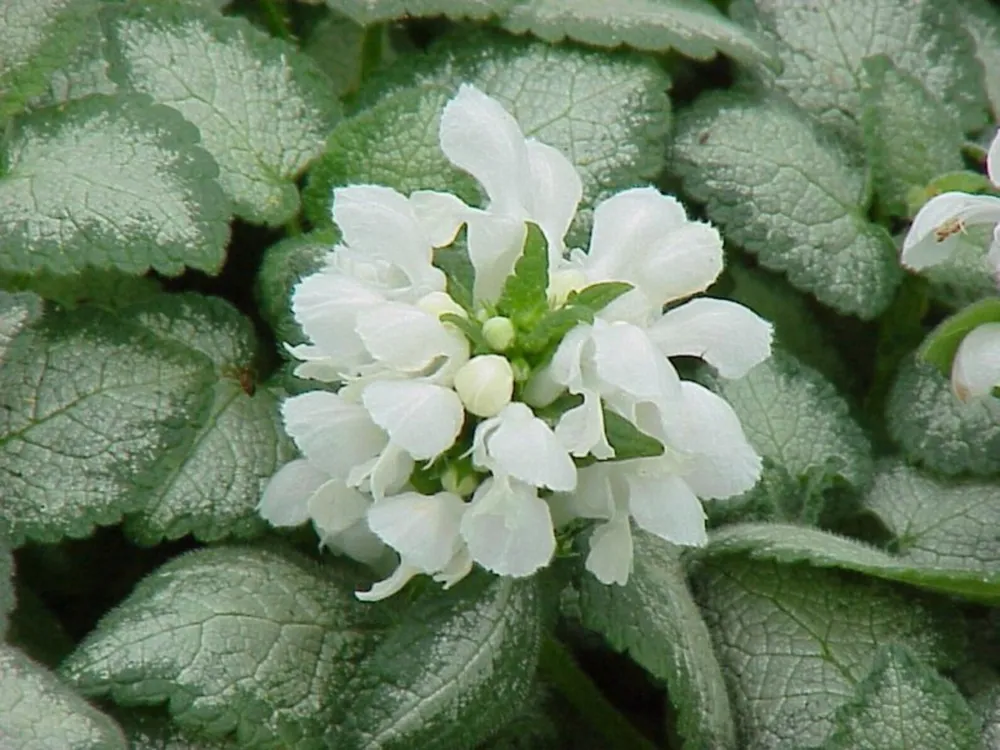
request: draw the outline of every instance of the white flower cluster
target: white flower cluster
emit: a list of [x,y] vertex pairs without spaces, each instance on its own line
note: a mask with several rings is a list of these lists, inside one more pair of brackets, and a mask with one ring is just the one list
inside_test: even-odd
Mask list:
[[[701,297],[662,311],[664,306],[703,291],[716,279],[723,266],[722,240],[714,227],[688,219],[680,202],[651,188],[629,189],[597,205],[589,252],[567,251],[563,241],[581,196],[581,181],[570,161],[557,150],[527,137],[499,103],[466,84],[443,110],[439,142],[449,161],[478,179],[489,199],[486,209],[471,208],[449,193],[417,192],[407,197],[385,187],[365,185],[335,189],[332,214],[343,235],[322,269],[294,289],[293,312],[311,343],[291,348],[299,376],[341,386],[290,397],[283,404],[284,425],[304,456],[280,469],[266,489],[259,512],[275,526],[297,525],[311,519],[325,546],[366,562],[376,561],[390,548],[399,556],[394,572],[358,597],[372,601],[392,595],[419,573],[450,586],[468,574],[474,563],[504,576],[527,576],[549,563],[557,548],[555,529],[576,518],[597,519],[585,565],[603,582],[625,583],[632,567],[631,523],[676,544],[701,545],[707,540],[701,499],[726,497],[749,490],[759,477],[761,461],[744,436],[739,420],[724,400],[696,383],[681,380],[669,356],[699,356],[726,378],[738,378],[770,355],[771,325],[735,302]],[[446,275],[433,264],[434,252],[450,253],[462,226],[475,275],[471,298],[464,307],[449,295]],[[658,448],[630,458],[620,428]],[[529,247],[541,248],[538,279],[527,265]],[[588,299],[596,306],[592,314],[580,313]]]
[[[951,191],[932,197],[917,213],[904,241],[901,256],[902,265],[917,271],[944,262],[955,252],[959,236],[971,225],[994,225],[993,238],[987,260],[995,279],[1000,287],[1000,196],[980,195]],[[981,324],[963,338],[952,364],[952,387],[956,396],[963,401],[987,395],[1000,386],[1000,321]],[[997,132],[987,152],[987,175],[994,186],[1000,189],[1000,131]]]

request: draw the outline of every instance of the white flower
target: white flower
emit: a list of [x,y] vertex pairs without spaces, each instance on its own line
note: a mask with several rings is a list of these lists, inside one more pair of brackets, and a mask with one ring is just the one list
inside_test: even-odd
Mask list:
[[529,407],[519,402],[511,402],[497,416],[483,421],[476,428],[473,440],[473,461],[476,466],[489,470],[496,476],[509,476],[534,487],[544,487],[558,491],[570,491],[576,486],[577,476],[575,465],[566,450],[546,423],[534,415]]
[[952,387],[957,397],[963,401],[991,394],[994,388],[1000,387],[1000,322],[979,325],[964,337],[958,349],[952,364]]
[[549,563],[555,549],[555,540],[550,512],[547,503],[538,497],[536,487],[501,474],[486,480],[479,488],[461,522],[461,534],[467,545],[471,557],[482,566],[498,574],[516,577],[528,576]]
[[[970,225],[1000,223],[1000,197],[985,195],[976,195],[959,192],[946,192],[932,198],[923,205],[915,217],[903,244],[901,262],[910,269],[919,270],[941,263],[952,255],[959,235]],[[1000,187],[1000,130],[989,147],[987,158],[987,171],[990,181]],[[1000,226],[995,231],[988,259],[996,272],[1000,274]]]
[[514,379],[512,367],[507,359],[498,355],[479,355],[468,361],[456,374],[454,380],[454,387],[461,401],[469,412],[479,417],[494,417],[510,402],[513,392]]
[[516,121],[500,104],[471,85],[463,84],[443,112],[439,134],[441,147],[450,162],[477,178],[490,200],[486,210],[457,207],[451,218],[452,226],[467,224],[469,256],[475,270],[475,297],[481,300],[495,300],[522,251],[526,234],[526,220],[538,224],[547,240],[551,267],[561,258],[565,248],[563,240],[582,194],[582,182],[573,164],[556,149],[524,136]]

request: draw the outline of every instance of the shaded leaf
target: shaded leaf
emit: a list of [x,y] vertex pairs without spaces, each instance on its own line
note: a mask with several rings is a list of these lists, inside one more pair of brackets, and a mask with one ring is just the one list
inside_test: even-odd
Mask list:
[[985,87],[995,120],[1000,116],[1000,12],[987,0],[964,0],[956,9],[965,29],[974,40],[976,52],[985,72]]
[[992,297],[980,301],[963,309],[945,320],[927,335],[918,352],[918,357],[936,367],[945,377],[950,375],[954,358],[963,339],[974,329],[983,324],[1000,322],[1000,298]]
[[501,12],[518,0],[326,0],[326,4],[331,8],[364,26],[376,23],[412,17],[420,17],[444,15],[454,19],[471,18],[482,20]]
[[29,292],[11,293],[0,290],[0,366],[4,362],[7,349],[21,330],[41,315],[43,306],[40,299],[36,295]]
[[513,273],[506,279],[500,297],[497,301],[497,309],[503,315],[509,317],[522,327],[530,329],[547,308],[546,292],[549,278],[548,271],[548,244],[538,224],[528,223],[526,227],[526,234],[524,248],[514,267]]

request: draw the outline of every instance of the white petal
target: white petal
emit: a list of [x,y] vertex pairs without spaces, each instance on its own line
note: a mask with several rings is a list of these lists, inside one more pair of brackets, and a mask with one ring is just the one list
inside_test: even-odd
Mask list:
[[994,185],[1000,186],[1000,130],[998,130],[991,143],[987,153],[987,172],[990,179]]
[[570,491],[576,487],[576,468],[568,453],[545,422],[535,417],[527,406],[518,401],[510,404],[496,417],[481,423],[477,428],[477,433],[482,429],[485,437],[481,438],[488,459],[485,465],[536,487],[546,487],[558,491]]
[[575,517],[604,519],[612,519],[616,513],[615,488],[620,484],[616,480],[620,470],[616,465],[597,463],[579,470],[578,484],[575,491],[564,496],[568,498],[567,508]]
[[313,391],[288,398],[282,404],[281,410],[286,430],[304,455],[317,468],[336,478],[345,478],[352,469],[377,455],[387,443],[387,435],[373,422],[364,406],[348,402],[337,394],[324,391]]
[[374,584],[368,591],[356,591],[355,595],[359,600],[370,602],[385,599],[401,590],[412,578],[420,573],[419,569],[401,562],[394,572],[387,578]]
[[544,500],[538,498],[534,488],[505,477],[501,476],[488,480],[477,490],[461,524],[461,533],[474,560],[484,567],[498,574],[517,577],[530,575],[549,562],[555,550],[555,539],[548,507]]
[[368,524],[372,531],[399,553],[402,559],[426,573],[434,573],[447,565],[460,546],[459,526],[467,507],[466,503],[456,495],[444,491],[432,496],[408,492],[378,500],[368,512]]
[[321,546],[325,547],[335,554],[342,554],[371,567],[378,572],[395,568],[397,563],[397,557],[394,551],[382,542],[368,527],[366,521],[362,521],[357,524],[334,536],[322,539]]
[[357,331],[371,355],[378,360],[405,372],[418,373],[424,370],[440,357],[457,356],[468,355],[468,343],[463,337],[443,325],[438,318],[414,305],[395,302],[387,302],[378,307],[367,310],[358,315]]
[[454,391],[442,386],[420,381],[408,380],[404,381],[377,381],[364,388],[363,402],[372,419],[387,432],[391,441],[409,453],[414,459],[421,460],[434,458],[452,446],[464,422],[464,409],[458,396]]
[[987,261],[996,283],[1000,288],[1000,223],[994,230],[990,249],[987,257]]
[[516,121],[499,103],[471,85],[463,84],[454,98],[448,102],[443,111],[439,133],[441,148],[449,160],[456,166],[470,173],[481,183],[491,201],[491,209],[503,213],[516,214],[523,211],[528,185],[529,168],[524,136]]
[[[299,378],[316,380],[329,383],[338,382],[362,364],[362,357],[367,360],[367,351],[362,355],[355,357],[353,362],[342,360],[338,361],[328,356],[315,346],[306,344],[291,346],[285,344],[285,348],[292,356],[302,361],[293,370],[294,374]],[[363,351],[363,346],[359,352]]]
[[602,384],[623,391],[636,400],[660,403],[675,399],[679,396],[679,377],[671,364],[656,347],[642,328],[626,323],[616,323],[608,324],[598,320],[594,326],[592,337],[594,344],[594,360],[597,374]]
[[700,501],[685,481],[676,476],[636,471],[625,475],[629,490],[629,508],[632,516],[640,527],[669,542],[685,546],[703,546],[708,542],[705,526],[705,514]]
[[317,469],[304,459],[297,459],[285,464],[270,479],[263,493],[257,508],[260,515],[274,527],[291,527],[300,525],[310,518],[308,507],[310,497],[331,477]]
[[526,224],[521,220],[481,212],[470,217],[468,223],[468,247],[470,260],[475,270],[474,296],[477,301],[494,301],[499,297],[506,279],[513,271],[516,262],[523,252],[526,235]]
[[308,510],[321,539],[332,537],[345,531],[358,523],[363,521],[372,503],[371,498],[346,485],[342,480],[333,479],[325,483],[309,500]]
[[633,552],[633,543],[628,515],[620,514],[613,520],[597,526],[590,537],[589,544],[590,550],[584,566],[602,583],[625,585],[632,570]]
[[649,337],[667,357],[682,355],[700,357],[713,366],[724,378],[740,378],[754,366],[770,356],[773,326],[744,306],[728,300],[697,298],[665,313],[648,331]]
[[566,156],[556,149],[530,138],[526,143],[528,164],[530,175],[529,181],[530,193],[529,218],[540,226],[549,244],[549,258],[550,268],[555,268],[562,255],[564,247],[563,239],[576,212],[582,193],[582,181],[576,169]]
[[447,193],[424,190],[412,193],[409,199],[416,216],[431,244],[437,248],[449,245],[453,242],[457,233],[470,214],[470,208],[456,196]]
[[683,477],[696,495],[702,498],[725,498],[747,491],[755,485],[761,470],[761,459],[747,441],[738,417],[726,401],[702,386],[689,381],[681,381],[682,399],[680,413],[667,417],[663,426],[672,445],[686,452],[690,467]]
[[[593,346],[591,340],[593,326],[586,324],[580,324],[567,333],[559,344],[547,369],[548,375],[554,382],[567,387],[573,392],[578,393],[585,388],[583,376],[582,364],[585,356],[592,356]],[[589,344],[590,352],[586,351]]]
[[964,402],[972,398],[988,395],[1000,384],[1000,323],[986,323],[977,327],[965,336],[960,344],[953,362],[952,371],[952,386],[957,397]]
[[385,298],[377,289],[366,283],[339,273],[323,271],[304,278],[295,288],[292,297],[293,314],[305,333],[318,349],[312,354],[330,357],[337,361],[352,362],[367,355],[363,344],[355,332],[355,319],[360,311],[384,303]]
[[934,197],[923,206],[915,217],[903,244],[901,259],[902,264],[914,270],[920,270],[944,261],[952,254],[958,236],[966,226],[1000,222],[1000,198],[991,196],[975,195],[959,192],[948,192]]
[[686,223],[687,219],[683,206],[673,197],[664,195],[651,186],[623,191],[600,203],[595,209],[593,229],[588,257],[584,263],[593,281],[631,280],[635,271],[635,264],[645,258],[650,248],[656,245],[668,234]]
[[386,495],[395,493],[405,485],[409,478],[414,466],[413,458],[400,447],[390,442],[377,458],[358,468],[348,478],[347,483],[352,486],[360,486],[368,491],[376,500],[380,500]]
[[579,406],[569,410],[562,415],[555,429],[555,434],[561,443],[573,456],[582,457],[589,453],[602,460],[613,457],[615,452],[606,439],[603,413],[599,396],[591,390],[583,390],[584,402]]
[[463,544],[445,567],[433,575],[433,579],[437,582],[443,584],[443,589],[447,590],[464,578],[472,571],[473,561],[467,547]]
[[649,260],[644,264],[641,277],[635,280],[636,287],[642,289],[657,305],[687,297],[705,290],[716,280],[724,265],[723,242],[718,230],[708,224],[692,221],[673,231],[659,242],[649,254]]

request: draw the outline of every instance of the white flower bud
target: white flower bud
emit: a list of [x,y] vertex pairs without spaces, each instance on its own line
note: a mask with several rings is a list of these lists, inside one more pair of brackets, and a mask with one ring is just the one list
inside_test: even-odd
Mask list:
[[492,417],[496,415],[510,402],[513,393],[514,375],[510,364],[504,357],[497,355],[482,355],[471,358],[454,376],[454,388],[467,411],[477,416]]
[[450,466],[444,473],[441,478],[441,482],[442,488],[445,492],[449,492],[464,498],[472,495],[478,487],[480,483],[479,478],[473,474],[461,474],[454,466]]
[[459,305],[445,292],[439,291],[428,293],[417,302],[417,306],[422,310],[439,318],[445,314],[453,314],[464,318],[467,317],[467,312]]
[[581,290],[587,286],[587,278],[581,269],[567,269],[551,274],[550,280],[547,292],[547,299],[550,307],[554,309],[564,305],[568,297],[572,292]]
[[508,317],[497,316],[488,319],[484,322],[482,330],[484,337],[491,348],[495,351],[502,352],[507,350],[514,342],[516,334],[513,324]]

